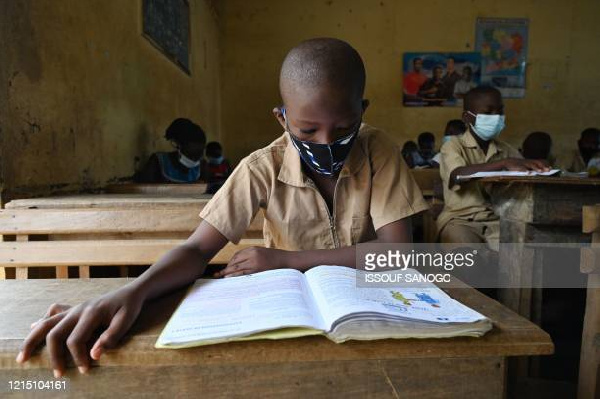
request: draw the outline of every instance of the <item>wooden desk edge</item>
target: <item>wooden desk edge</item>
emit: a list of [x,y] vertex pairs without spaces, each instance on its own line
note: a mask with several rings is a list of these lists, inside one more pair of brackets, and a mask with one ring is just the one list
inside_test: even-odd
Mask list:
[[[166,320],[159,323],[155,322],[143,332],[128,336],[120,348],[109,352],[101,358],[98,364],[107,366],[150,364],[228,364],[251,363],[283,363],[293,361],[377,360],[404,358],[423,358],[444,357],[448,358],[545,355],[553,353],[554,347],[549,335],[538,327],[507,309],[499,308],[500,304],[473,289],[452,289],[449,293],[459,301],[467,296],[478,303],[478,307],[468,302],[469,306],[479,309],[502,310],[504,318],[514,325],[510,329],[501,330],[497,325],[481,338],[465,337],[434,339],[409,339],[365,341],[352,341],[341,344],[336,344],[323,337],[316,336],[274,341],[266,340],[247,342],[237,342],[178,350],[155,349],[154,344]],[[34,368],[47,368],[49,365],[46,348],[41,349],[41,356],[36,356],[24,366],[18,365],[14,360],[22,342],[22,338],[8,337],[0,340],[0,369],[12,369],[21,367]],[[165,299],[155,303],[171,302],[170,307],[163,307],[163,313],[170,314],[178,302],[173,300],[177,295],[182,296],[180,292],[173,295],[170,300]],[[110,284],[115,288],[125,283],[126,279],[115,279]],[[156,314],[149,303],[145,313]]]

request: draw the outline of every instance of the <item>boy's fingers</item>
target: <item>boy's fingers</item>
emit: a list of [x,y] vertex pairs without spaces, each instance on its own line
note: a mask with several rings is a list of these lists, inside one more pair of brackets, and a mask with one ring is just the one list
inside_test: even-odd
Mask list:
[[220,276],[227,276],[233,273],[236,273],[245,269],[249,267],[249,263],[245,261],[231,265],[229,265],[224,269],[220,272]]
[[53,303],[48,309],[46,313],[43,317],[43,318],[47,318],[59,313],[63,312],[71,307],[72,306],[68,305]]
[[55,378],[59,378],[64,374],[65,368],[65,342],[70,332],[77,323],[77,317],[65,317],[49,332],[46,338],[46,342],[50,358],[51,367],[53,368]]
[[233,273],[232,273],[224,277],[230,278],[231,277],[243,276],[241,275],[249,274],[248,271],[244,270],[240,271],[237,272]]
[[68,337],[66,344],[73,358],[74,362],[79,368],[80,372],[85,373],[89,368],[90,360],[87,348],[87,344],[94,332],[99,326],[101,322],[100,318],[90,312],[84,312],[84,313],[77,323]]
[[102,333],[95,343],[90,351],[90,355],[94,360],[98,360],[105,348],[106,349],[115,347],[124,334],[127,332],[135,320],[136,314],[122,306],[113,317],[108,328]]
[[23,343],[22,348],[19,354],[18,359],[19,362],[24,362],[28,360],[33,352],[46,338],[48,332],[56,326],[66,315],[66,313],[59,313],[49,318],[38,321]]

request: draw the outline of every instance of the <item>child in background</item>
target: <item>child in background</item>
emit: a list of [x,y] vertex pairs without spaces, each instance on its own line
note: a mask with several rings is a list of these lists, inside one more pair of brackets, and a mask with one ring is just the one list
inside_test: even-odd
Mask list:
[[538,159],[547,161],[550,166],[554,163],[551,155],[552,143],[551,136],[545,132],[538,131],[530,133],[523,142],[521,153],[525,159]]
[[419,167],[424,167],[426,164],[425,160],[422,157],[419,152],[417,144],[412,140],[404,143],[403,148],[402,146],[401,154],[404,160],[408,167],[412,169]]
[[[455,119],[448,121],[448,122],[445,128],[444,135],[442,139],[442,145],[451,139],[452,136],[457,136],[463,134],[467,130],[466,126],[462,120]],[[441,163],[441,152],[438,152],[433,158],[431,163],[433,168],[439,168],[439,164]]]
[[202,178],[204,148],[206,144],[206,137],[202,128],[188,119],[183,118],[179,118],[174,120],[166,130],[165,134],[165,138],[173,143],[177,151],[165,152],[159,152],[152,154],[143,169],[134,176],[135,181],[141,183],[194,183]]
[[578,149],[573,152],[569,160],[561,162],[561,167],[569,172],[579,173],[587,171],[590,161],[594,160],[593,164],[595,164],[597,158],[600,158],[600,129],[594,128],[587,128],[581,132],[580,138],[578,141]]
[[412,242],[411,216],[428,208],[394,141],[381,131],[364,123],[363,116],[370,102],[363,97],[366,77],[362,59],[350,45],[337,39],[322,38],[305,41],[290,51],[283,62],[280,75],[280,91],[284,106],[272,109],[284,132],[269,145],[254,152],[242,160],[222,187],[202,210],[199,226],[186,242],[167,253],[139,277],[117,290],[69,309],[51,307],[45,318],[33,326],[17,358],[18,363],[26,362],[41,342],[48,341],[50,360],[56,379],[64,375],[68,351],[81,373],[87,373],[92,359],[98,360],[107,349],[115,347],[137,318],[146,302],[191,284],[204,273],[208,261],[230,241],[237,244],[258,211],[264,212],[264,231],[265,247],[250,247],[237,252],[224,270],[216,275],[232,277],[273,269],[288,268],[304,271],[318,265],[337,265],[356,267],[356,244],[365,242],[394,243]]
[[224,157],[222,147],[219,142],[209,142],[206,147],[206,159],[207,157],[206,168],[207,194],[215,194],[218,190],[225,182],[231,172],[231,168],[229,162]]
[[475,88],[468,92],[464,99],[462,119],[469,129],[464,134],[451,137],[449,141],[442,146],[441,153],[440,173],[444,184],[444,208],[437,221],[440,238],[442,243],[487,243],[490,249],[498,251],[499,245],[499,220],[492,208],[490,201],[491,193],[476,180],[460,181],[457,176],[490,171],[510,170],[525,171],[529,170],[542,171],[549,170],[547,162],[538,160],[524,160],[519,152],[497,138],[505,126],[504,106],[500,92],[494,88],[484,86]]
[[431,161],[435,154],[435,137],[433,133],[429,132],[424,132],[418,135],[417,141],[419,149],[419,153],[425,162],[425,166],[431,166]]

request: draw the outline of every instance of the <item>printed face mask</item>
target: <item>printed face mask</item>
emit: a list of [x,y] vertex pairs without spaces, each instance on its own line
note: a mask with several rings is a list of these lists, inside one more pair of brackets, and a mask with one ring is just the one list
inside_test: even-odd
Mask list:
[[505,128],[505,115],[499,115],[475,114],[469,111],[468,112],[476,118],[475,125],[470,125],[474,132],[482,139],[486,141],[492,140],[499,135],[501,131]]
[[192,168],[196,167],[200,165],[200,160],[195,161],[191,159],[186,156],[179,150],[179,162],[184,166],[187,168]]
[[360,122],[353,132],[341,138],[330,144],[319,144],[300,140],[291,133],[286,117],[285,108],[281,108],[285,121],[287,130],[294,146],[297,150],[301,158],[311,169],[320,174],[326,176],[334,176],[340,171],[347,157],[358,134]]

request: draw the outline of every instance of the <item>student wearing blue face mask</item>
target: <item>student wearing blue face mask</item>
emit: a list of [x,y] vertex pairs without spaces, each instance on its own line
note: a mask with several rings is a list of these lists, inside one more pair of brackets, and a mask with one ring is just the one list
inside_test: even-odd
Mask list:
[[166,130],[165,134],[165,138],[173,144],[175,151],[165,152],[159,152],[152,154],[144,167],[134,178],[135,182],[146,183],[194,183],[203,178],[202,173],[205,168],[203,158],[206,141],[206,137],[202,128],[190,120],[183,118],[178,118],[173,121]]
[[475,180],[463,182],[457,180],[457,176],[483,172],[507,170],[522,171],[532,170],[537,171],[548,171],[549,167],[545,161],[524,159],[516,149],[497,139],[505,126],[504,106],[500,92],[496,88],[486,87],[479,87],[469,91],[464,98],[462,120],[467,127],[467,131],[461,135],[451,137],[441,148],[440,171],[444,186],[444,208],[437,220],[439,234],[441,242],[452,243],[487,243],[491,249],[497,250],[499,242],[499,221],[491,206],[489,187],[485,187]]

